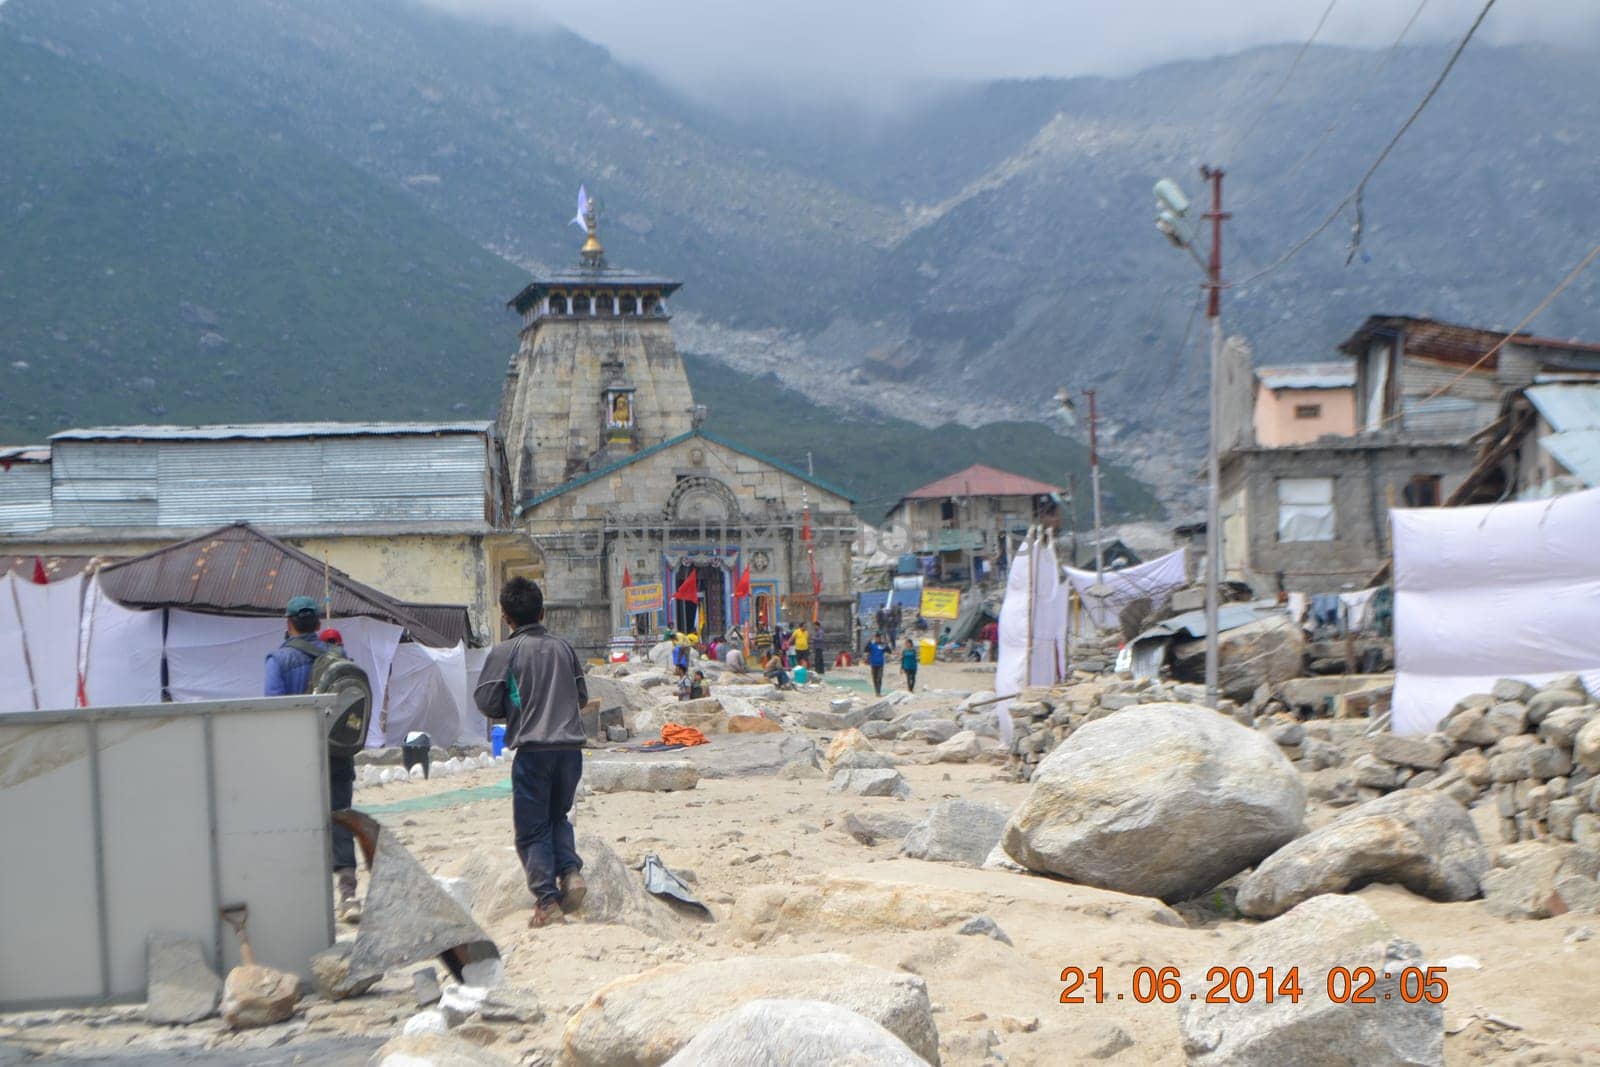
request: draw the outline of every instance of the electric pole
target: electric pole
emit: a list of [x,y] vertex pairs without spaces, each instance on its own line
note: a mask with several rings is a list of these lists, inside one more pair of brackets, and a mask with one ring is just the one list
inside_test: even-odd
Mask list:
[[1101,512],[1100,476],[1097,443],[1097,418],[1096,391],[1092,389],[1085,389],[1089,404],[1089,439],[1091,480],[1097,584],[1104,586],[1104,571]]
[[1211,347],[1209,377],[1205,589],[1205,679],[1207,704],[1214,709],[1218,703],[1218,621],[1221,543],[1220,516],[1220,368],[1223,340],[1220,318],[1220,297],[1224,284],[1222,277],[1222,223],[1231,216],[1222,209],[1223,170],[1205,165],[1199,170],[1203,179],[1211,184],[1212,206],[1202,217],[1211,222],[1211,242],[1209,260],[1201,261],[1194,251],[1192,237],[1182,226],[1191,204],[1176,183],[1164,178],[1156,183],[1154,192],[1162,208],[1155,224],[1171,243],[1189,253],[1203,269],[1207,294],[1207,316],[1211,321]]

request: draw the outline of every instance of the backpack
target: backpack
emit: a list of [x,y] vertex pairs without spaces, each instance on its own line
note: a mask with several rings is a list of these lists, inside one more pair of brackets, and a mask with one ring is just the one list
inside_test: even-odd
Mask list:
[[293,639],[287,643],[313,659],[308,690],[309,694],[331,694],[336,699],[330,717],[328,740],[330,755],[352,757],[363,749],[370,724],[373,696],[369,678],[363,669],[343,655],[331,649],[319,648],[310,639]]

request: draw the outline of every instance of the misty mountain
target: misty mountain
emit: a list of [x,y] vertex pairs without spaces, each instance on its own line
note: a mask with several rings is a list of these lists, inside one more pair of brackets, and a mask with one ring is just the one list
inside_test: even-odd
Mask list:
[[[1043,415],[1057,383],[1094,388],[1124,454],[1193,454],[1204,433],[1205,323],[1196,320],[1197,268],[1153,230],[1152,182],[1169,174],[1199,198],[1201,161],[1227,166],[1226,276],[1241,280],[1274,262],[1344,198],[1444,65],[1445,51],[1312,48],[1279,93],[1294,47],[1167,65],[1130,78],[1041,79],[947,88],[900,115],[868,122],[821,110],[735,118],[712,112],[564,30],[525,31],[448,16],[404,0],[80,0],[12,0],[0,9],[0,34],[87,69],[198,107],[268,143],[294,143],[369,177],[373,194],[396,198],[457,234],[524,267],[566,263],[578,244],[569,206],[580,180],[603,198],[602,236],[613,261],[684,278],[677,306],[683,343],[754,374],[774,373],[814,401],[862,410],[877,408],[921,422]],[[1594,55],[1543,47],[1474,46],[1366,190],[1363,244],[1348,267],[1348,212],[1279,269],[1227,293],[1223,320],[1268,362],[1323,358],[1369,312],[1404,312],[1511,326],[1589,249],[1587,195],[1600,114],[1591,86]],[[1600,335],[1600,274],[1571,287],[1536,326],[1542,333]],[[459,321],[483,339],[474,375],[509,352],[504,326],[481,325],[472,312]],[[66,105],[27,120],[71,126],[85,120]],[[11,168],[0,190],[0,220],[20,198]],[[411,330],[419,349],[432,346],[429,323]],[[507,290],[476,293],[488,307]]]

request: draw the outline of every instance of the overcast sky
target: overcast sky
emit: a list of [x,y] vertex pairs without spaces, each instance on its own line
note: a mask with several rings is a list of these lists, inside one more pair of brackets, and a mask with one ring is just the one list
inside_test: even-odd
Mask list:
[[[954,79],[1126,73],[1174,59],[1216,55],[1266,43],[1303,42],[1328,6],[1327,0],[771,0],[616,0],[587,4],[529,0],[425,0],[437,6],[521,20],[553,19],[694,94],[730,102],[747,94],[811,95],[890,104],[903,88],[914,83]],[[1503,43],[1533,40],[1600,45],[1600,0],[1500,0],[1479,34],[1482,41]],[[1319,42],[1387,47],[1423,0],[1336,0]],[[1435,44],[1460,38],[1484,0],[1428,0],[1407,42]]]

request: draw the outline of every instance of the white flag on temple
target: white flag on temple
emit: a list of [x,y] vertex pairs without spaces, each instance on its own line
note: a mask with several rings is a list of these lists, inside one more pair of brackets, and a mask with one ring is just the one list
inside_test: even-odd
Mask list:
[[577,212],[571,223],[587,231],[587,216],[590,206],[590,202],[584,186],[580,185],[577,202]]

